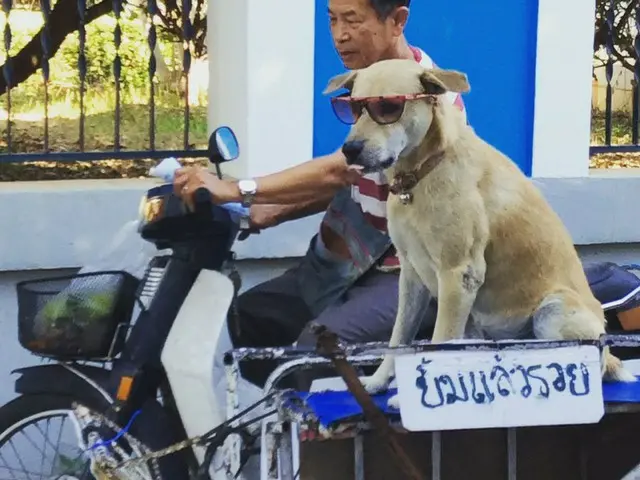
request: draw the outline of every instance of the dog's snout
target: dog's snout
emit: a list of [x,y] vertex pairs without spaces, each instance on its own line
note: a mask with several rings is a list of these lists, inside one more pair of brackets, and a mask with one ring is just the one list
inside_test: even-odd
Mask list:
[[364,148],[364,141],[357,140],[353,141],[349,141],[343,144],[342,151],[346,157],[347,163],[350,164],[354,163],[363,150]]

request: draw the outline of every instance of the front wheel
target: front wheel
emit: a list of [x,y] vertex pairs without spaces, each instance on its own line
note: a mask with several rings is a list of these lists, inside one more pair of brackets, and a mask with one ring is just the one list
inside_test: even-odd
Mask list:
[[[103,412],[107,405],[96,405],[95,400],[87,401],[74,397],[52,393],[47,394],[23,395],[9,402],[0,409],[0,480],[28,480],[32,479],[57,480],[94,480],[87,454],[82,451],[81,444],[73,417],[73,402],[81,403],[91,410],[98,412]],[[166,437],[168,429],[159,428],[158,419],[153,419],[143,411],[132,425],[128,436],[132,441],[118,440],[118,444],[136,457],[149,451],[169,446]],[[127,473],[119,474],[118,480],[181,480],[188,477],[177,457],[158,460],[150,460],[146,467],[137,468],[135,473]]]

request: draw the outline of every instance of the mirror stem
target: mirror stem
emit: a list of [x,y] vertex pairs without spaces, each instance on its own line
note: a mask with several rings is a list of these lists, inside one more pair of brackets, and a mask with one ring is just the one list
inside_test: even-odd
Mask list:
[[215,164],[215,165],[217,176],[218,176],[221,181],[222,179],[222,174],[221,170],[220,165],[217,161]]

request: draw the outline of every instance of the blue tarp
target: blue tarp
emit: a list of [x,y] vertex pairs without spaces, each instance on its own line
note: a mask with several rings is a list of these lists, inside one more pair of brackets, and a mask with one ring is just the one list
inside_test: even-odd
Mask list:
[[[325,428],[338,421],[361,415],[362,409],[349,391],[321,391],[312,393],[304,392],[298,392],[294,395],[304,402],[318,420]],[[605,403],[640,403],[640,381],[633,383],[619,382],[611,383],[603,382],[603,395]],[[397,389],[391,389],[383,394],[371,396],[379,408],[390,416],[399,415],[399,411],[387,408],[387,400],[396,393]]]
[[640,381],[635,383],[623,382],[603,382],[603,395],[605,403],[612,403],[616,402],[623,403],[640,403]]

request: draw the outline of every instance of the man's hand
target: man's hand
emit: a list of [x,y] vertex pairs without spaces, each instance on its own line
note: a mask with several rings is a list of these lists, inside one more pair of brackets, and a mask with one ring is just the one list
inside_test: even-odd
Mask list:
[[174,190],[175,194],[191,207],[193,207],[192,195],[199,188],[204,187],[210,192],[213,202],[217,204],[235,201],[239,198],[239,192],[236,183],[219,179],[216,175],[212,173],[204,167],[185,167],[176,171],[174,182]]

